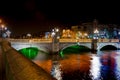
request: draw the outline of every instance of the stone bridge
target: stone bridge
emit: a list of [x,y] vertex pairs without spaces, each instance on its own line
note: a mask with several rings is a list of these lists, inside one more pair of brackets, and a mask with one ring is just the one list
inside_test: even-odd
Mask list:
[[[52,50],[52,39],[8,39],[8,41],[10,41],[12,45],[12,47],[16,49],[17,50],[19,50],[25,48],[32,47],[36,47],[40,50],[48,52],[46,51],[51,50]],[[92,45],[93,47],[92,43],[92,39],[78,39],[80,40],[72,39],[60,39],[59,42],[59,49],[61,50],[73,45],[77,45],[76,44],[87,47],[91,49],[92,49]],[[109,45],[111,45],[115,47],[120,49],[120,44],[118,39],[110,39],[112,40],[106,39],[100,39],[98,40],[97,40],[96,44],[95,48],[96,46],[96,50],[99,50],[103,47]]]

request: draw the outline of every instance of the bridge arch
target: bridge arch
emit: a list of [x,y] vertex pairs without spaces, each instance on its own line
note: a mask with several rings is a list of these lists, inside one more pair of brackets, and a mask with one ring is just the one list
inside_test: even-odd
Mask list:
[[76,43],[68,44],[62,43],[60,46],[61,51],[62,50],[68,47],[76,45],[88,47],[90,50],[91,48],[91,43]]
[[100,50],[102,51],[103,50],[117,50],[117,47],[113,45],[107,45],[103,46]]
[[34,44],[30,43],[32,44],[28,43],[14,43],[16,44],[12,44],[12,47],[16,49],[18,51],[25,48],[34,47],[39,48],[37,49],[41,51],[48,52],[50,50],[48,49],[52,49],[51,48],[49,44],[40,44],[36,43],[38,44]]
[[39,50],[37,49],[39,48],[33,47],[27,47],[29,48],[25,48],[18,50],[18,51],[26,57],[30,59],[34,59],[37,55]]
[[38,60],[47,58],[46,54],[47,56],[48,54],[48,53],[44,51],[40,50],[36,47],[28,47],[26,48],[25,48],[18,50],[21,54],[30,59],[34,60]]
[[82,52],[86,52],[91,50],[91,49],[83,45],[73,44],[75,45],[69,45],[60,50],[60,54],[62,57],[64,53],[65,54],[68,53],[66,54],[74,53],[78,53],[78,54]]
[[117,48],[115,49],[119,48],[119,47],[118,43],[97,43],[97,47],[98,45],[97,50],[99,51],[103,48],[107,46],[108,47],[113,47],[114,49]]

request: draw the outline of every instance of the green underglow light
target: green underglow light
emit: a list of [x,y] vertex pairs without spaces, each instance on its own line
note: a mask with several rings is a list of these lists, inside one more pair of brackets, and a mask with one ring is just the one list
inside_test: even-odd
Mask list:
[[60,54],[63,59],[64,56],[63,51],[61,51]]
[[21,53],[25,56],[30,59],[34,59],[37,55],[38,53],[38,49],[34,47],[28,47],[30,48],[25,48],[18,51]]
[[62,56],[63,58],[64,54],[69,54],[72,53],[70,54],[74,53],[78,53],[78,54],[82,52],[89,52],[91,50],[89,48],[81,45],[72,45],[74,46],[70,46],[64,49],[60,52],[61,58]]

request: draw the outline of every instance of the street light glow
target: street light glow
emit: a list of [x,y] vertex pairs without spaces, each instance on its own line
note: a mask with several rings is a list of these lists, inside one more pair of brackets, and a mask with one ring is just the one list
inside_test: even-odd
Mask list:
[[6,26],[4,24],[1,25],[2,29]]
[[2,23],[2,20],[0,18],[0,23]]
[[8,31],[8,29],[4,23],[3,24],[2,19],[0,19],[0,37],[5,38],[9,38],[11,33],[9,29]]
[[56,32],[60,31],[58,30],[60,29],[56,28]]
[[88,34],[86,33],[83,35],[88,36]]
[[93,32],[95,33],[99,33],[99,31],[97,29]]
[[52,32],[51,35],[53,38],[55,36],[55,32]]

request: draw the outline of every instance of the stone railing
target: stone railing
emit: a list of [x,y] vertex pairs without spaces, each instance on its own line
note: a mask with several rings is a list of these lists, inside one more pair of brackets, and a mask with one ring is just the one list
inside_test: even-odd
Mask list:
[[36,43],[51,43],[52,41],[52,39],[8,39],[9,42],[28,42],[33,43],[31,42]]
[[98,42],[119,42],[119,39],[98,39]]
[[60,39],[60,42],[92,42],[92,39]]
[[[30,42],[33,43],[31,42],[36,43],[51,43],[52,41],[52,39],[8,39],[8,41],[13,42]],[[92,42],[92,39],[61,39],[58,41],[63,42]],[[98,42],[119,42],[119,39],[98,39]]]

